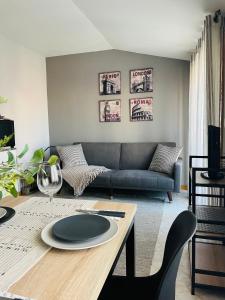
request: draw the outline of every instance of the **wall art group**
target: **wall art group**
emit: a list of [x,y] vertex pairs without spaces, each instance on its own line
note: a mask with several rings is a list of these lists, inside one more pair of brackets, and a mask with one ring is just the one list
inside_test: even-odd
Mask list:
[[[153,92],[153,68],[149,67],[149,68],[138,69],[130,70],[130,74],[129,89],[131,94],[146,93]],[[129,100],[129,111],[130,121],[134,122],[139,121],[153,121],[153,97],[137,98],[133,98]],[[99,94],[105,96],[109,95],[109,96],[121,94],[121,71],[113,71],[111,72],[105,72],[99,73]],[[118,99],[112,99],[108,100],[99,100],[99,121],[104,123],[109,122],[121,122],[121,101]]]

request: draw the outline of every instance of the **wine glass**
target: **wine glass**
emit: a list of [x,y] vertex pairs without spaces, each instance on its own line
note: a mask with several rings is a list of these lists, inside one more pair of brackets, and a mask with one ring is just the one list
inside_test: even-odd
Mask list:
[[51,165],[47,162],[43,162],[45,163],[41,163],[39,170],[37,174],[37,184],[39,189],[43,194],[47,194],[49,197],[50,203],[53,199],[53,196],[61,189],[62,185],[62,176],[61,169],[58,163]]

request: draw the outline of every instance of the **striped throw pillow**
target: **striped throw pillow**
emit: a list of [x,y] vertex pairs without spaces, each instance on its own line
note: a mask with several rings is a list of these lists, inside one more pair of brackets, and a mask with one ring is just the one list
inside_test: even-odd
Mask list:
[[177,160],[182,150],[182,147],[169,147],[164,145],[158,144],[152,160],[150,164],[149,170],[164,173],[171,175],[173,174],[174,166],[174,164]]
[[78,166],[83,165],[87,165],[87,162],[85,158],[81,144],[76,144],[78,145],[60,146],[58,146],[56,147],[59,155],[62,162],[63,168],[70,167]]

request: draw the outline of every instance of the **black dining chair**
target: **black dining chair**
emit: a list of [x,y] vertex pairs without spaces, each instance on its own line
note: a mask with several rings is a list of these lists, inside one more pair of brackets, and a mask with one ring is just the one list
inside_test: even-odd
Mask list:
[[175,286],[177,274],[184,246],[188,242],[195,232],[197,223],[196,218],[192,212],[188,211],[184,211],[179,214],[173,223],[169,231],[165,245],[163,261],[161,267],[158,272],[153,275],[146,277],[139,277],[131,278],[123,276],[110,276],[107,280],[102,290],[98,299],[101,300],[125,300],[146,300],[175,300]]

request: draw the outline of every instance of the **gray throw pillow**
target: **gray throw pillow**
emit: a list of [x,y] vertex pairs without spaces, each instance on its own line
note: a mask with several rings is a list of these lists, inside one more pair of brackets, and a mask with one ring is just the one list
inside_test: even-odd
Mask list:
[[61,146],[57,146],[56,148],[60,157],[62,164],[64,168],[68,167],[72,167],[80,165],[87,165],[87,162],[85,158],[81,144],[76,144],[78,145]]
[[182,147],[169,147],[164,145],[158,144],[157,148],[155,152],[152,160],[149,167],[149,170],[164,173],[171,175],[172,175],[174,168],[174,164],[177,160],[182,150]]

